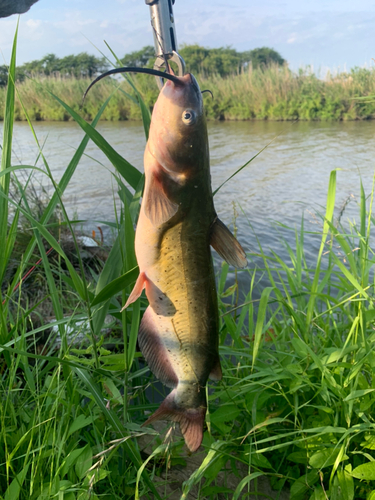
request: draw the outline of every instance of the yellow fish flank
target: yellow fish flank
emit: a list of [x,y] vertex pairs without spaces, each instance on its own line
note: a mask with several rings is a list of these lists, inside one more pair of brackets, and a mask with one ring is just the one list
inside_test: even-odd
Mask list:
[[153,111],[149,138],[145,153],[145,189],[136,234],[135,248],[140,271],[139,277],[125,307],[134,302],[145,288],[149,303],[141,322],[138,339],[141,350],[152,372],[166,385],[173,389],[157,410],[145,423],[164,419],[178,422],[188,448],[192,451],[196,451],[202,442],[204,421],[207,406],[205,389],[208,377],[218,380],[222,377],[218,349],[218,311],[214,272],[210,249],[211,244],[225,260],[237,267],[245,267],[247,263],[243,249],[223,223],[218,219],[214,209],[209,168],[208,140],[201,93],[194,77],[189,74],[178,78],[178,83],[169,81],[163,87]]

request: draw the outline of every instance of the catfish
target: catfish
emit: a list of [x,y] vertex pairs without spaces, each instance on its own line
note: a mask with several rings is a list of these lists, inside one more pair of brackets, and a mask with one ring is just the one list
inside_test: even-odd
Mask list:
[[160,420],[178,422],[187,446],[193,453],[202,443],[204,422],[207,408],[206,387],[208,378],[219,381],[222,376],[218,349],[219,327],[217,296],[210,245],[214,248],[222,258],[235,267],[242,268],[247,265],[246,254],[237,240],[218,217],[214,208],[210,174],[208,137],[202,95],[197,82],[192,73],[185,76],[167,80],[160,93],[152,113],[149,136],[144,155],[145,186],[135,238],[135,250],[140,272],[139,276],[124,308],[139,298],[144,287],[149,304],[141,321],[138,337],[140,349],[151,370],[162,383],[173,389],[153,415],[148,418],[144,425]]
[[151,370],[161,382],[172,389],[155,413],[149,417],[143,426],[159,420],[170,420],[178,423],[190,452],[198,450],[203,438],[203,428],[207,409],[206,386],[208,378],[219,381],[222,376],[218,349],[219,325],[216,284],[210,246],[214,248],[222,258],[235,267],[242,268],[247,266],[246,254],[239,243],[217,215],[214,207],[210,172],[208,138],[202,95],[197,82],[192,74],[178,76],[148,68],[128,67],[113,69],[97,77],[86,90],[83,100],[94,83],[107,76],[127,72],[151,74],[166,80],[153,109],[148,140],[144,155],[145,185],[135,240],[135,250],[140,272],[134,287],[123,309],[138,299],[144,288],[149,304],[140,323],[138,340],[141,351]]

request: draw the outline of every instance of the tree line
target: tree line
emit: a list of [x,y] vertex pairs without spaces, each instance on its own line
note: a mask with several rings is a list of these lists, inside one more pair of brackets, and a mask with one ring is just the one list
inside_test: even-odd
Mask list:
[[[187,70],[193,73],[204,73],[207,75],[217,74],[223,77],[236,73],[248,68],[250,65],[254,68],[265,68],[272,64],[283,66],[286,62],[278,52],[271,48],[266,47],[258,48],[249,51],[239,52],[230,47],[212,48],[207,48],[195,44],[193,45],[182,45],[179,52],[186,62]],[[152,46],[147,46],[142,49],[125,55],[121,62],[126,66],[135,66],[139,67],[152,66],[155,60],[154,49]]]
[[[258,48],[240,53],[231,47],[213,48],[207,48],[197,45],[183,45],[179,52],[186,62],[188,71],[195,73],[204,73],[208,75],[217,74],[223,77],[240,72],[250,66],[257,68],[267,67],[271,64],[282,65],[287,63],[278,52],[268,47]],[[17,80],[22,81],[28,77],[58,75],[65,77],[84,78],[91,78],[109,69],[110,65],[105,58],[99,58],[84,52],[77,55],[70,55],[60,58],[53,54],[48,54],[41,59],[32,61],[17,67]],[[123,66],[152,67],[155,60],[155,54],[153,46],[146,46],[140,50],[132,52],[124,56],[121,60]],[[0,69],[0,86],[5,86],[7,82],[7,66],[3,65]]]

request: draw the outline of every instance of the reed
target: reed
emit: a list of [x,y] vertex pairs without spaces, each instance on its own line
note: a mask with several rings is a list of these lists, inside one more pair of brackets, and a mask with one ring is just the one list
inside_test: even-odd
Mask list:
[[[327,72],[324,78],[319,78],[308,68],[300,69],[296,74],[284,66],[275,66],[251,70],[228,77],[197,75],[202,88],[209,88],[214,93],[214,99],[204,97],[208,119],[245,120],[356,120],[371,119],[375,117],[375,100],[370,97],[375,95],[375,69],[355,68],[348,72]],[[101,104],[121,82],[109,78],[100,82],[90,91],[82,109],[80,109],[83,92],[90,83],[90,79],[63,78],[56,75],[37,79],[28,79],[18,85],[19,92],[26,110],[32,120],[67,120],[72,119],[48,93],[51,92],[59,96],[86,119],[91,120],[97,113]],[[101,116],[102,120],[125,120],[142,119],[137,103],[128,99],[124,92],[134,94],[130,86],[124,82],[113,97]],[[135,80],[145,102],[150,109],[155,101],[158,91],[153,77],[138,75]],[[26,120],[20,102],[16,99],[15,116],[17,120]],[[0,87],[0,104],[2,109],[5,101],[6,89]],[[4,118],[0,110],[0,119]]]
[[[187,457],[182,455],[183,440],[140,427],[156,406],[145,388],[158,389],[136,346],[137,329],[147,302],[142,298],[126,311],[119,312],[138,273],[134,256],[134,231],[144,177],[111,147],[94,128],[114,96],[103,103],[91,125],[59,97],[53,97],[64,112],[76,120],[86,134],[57,185],[54,180],[41,148],[45,174],[56,188],[42,214],[34,214],[27,197],[30,181],[23,182],[17,171],[22,168],[32,172],[36,167],[11,165],[11,154],[15,88],[13,84],[16,52],[14,46],[5,106],[0,188],[0,348],[0,499],[10,500],[168,499],[175,464],[184,467]],[[194,498],[214,500],[248,498],[258,487],[259,477],[267,476],[276,491],[271,498],[278,498],[282,487],[290,487],[290,500],[374,500],[374,468],[375,426],[372,408],[375,401],[374,319],[374,252],[370,239],[375,220],[372,214],[374,188],[368,193],[361,187],[358,224],[344,228],[334,219],[336,172],[330,174],[326,210],[321,216],[321,245],[313,265],[305,262],[303,219],[299,231],[294,232],[295,244],[284,242],[289,254],[289,262],[274,253],[266,254],[260,246],[250,257],[248,290],[238,290],[237,280],[228,284],[228,265],[217,270],[220,314],[220,350],[224,374],[223,381],[209,387],[209,410],[200,461],[181,487],[180,498],[185,500],[192,491]],[[90,138],[114,164],[122,209],[109,224],[116,238],[105,264],[91,273],[85,272],[73,228],[61,199]],[[54,319],[43,318],[41,326],[34,327],[31,314],[40,306],[22,301],[25,274],[32,266],[37,248],[46,284],[45,300],[50,301]],[[73,266],[50,225],[57,204],[61,210],[61,223],[70,231],[77,249],[78,264]],[[21,215],[30,222],[30,240],[9,280],[7,272],[16,243],[17,226]],[[111,322],[107,327],[115,334],[113,343],[107,346],[102,329],[108,316]],[[44,245],[54,248],[60,265],[52,267]],[[256,297],[258,277],[268,275],[268,286]],[[19,186],[19,200],[10,197],[10,178]],[[147,134],[150,116],[140,100]],[[236,486],[229,488],[228,475],[238,476]],[[250,263],[262,257],[262,269]],[[143,437],[148,438],[148,446],[141,449]],[[70,298],[67,308],[61,297]]]

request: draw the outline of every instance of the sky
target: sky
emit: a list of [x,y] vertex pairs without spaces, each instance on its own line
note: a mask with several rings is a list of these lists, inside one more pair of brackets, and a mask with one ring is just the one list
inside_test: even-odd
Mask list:
[[[328,68],[343,71],[355,66],[373,65],[375,57],[375,1],[365,0],[224,0],[175,0],[174,11],[178,43],[196,43],[209,47],[230,46],[242,52],[264,46],[274,48],[286,59],[293,70],[310,64],[316,72]],[[85,52],[100,56],[95,46],[109,55],[103,40],[106,40],[119,57],[153,43],[148,6],[141,0],[39,0],[29,11],[20,17],[17,64],[41,58],[48,53],[55,53],[58,57]],[[18,16],[0,19],[0,65],[9,62],[11,46]]]

